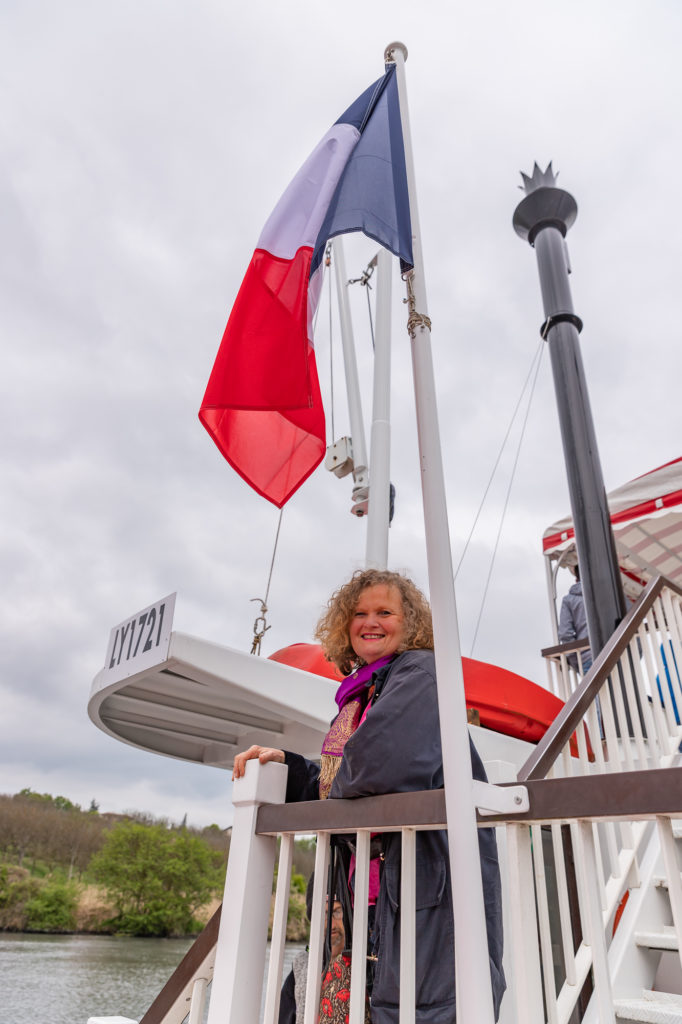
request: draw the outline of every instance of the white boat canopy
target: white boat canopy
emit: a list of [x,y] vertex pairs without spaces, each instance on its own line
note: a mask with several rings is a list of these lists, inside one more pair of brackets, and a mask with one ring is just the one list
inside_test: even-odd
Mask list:
[[[625,593],[635,599],[652,576],[662,574],[682,587],[682,458],[678,458],[615,489],[607,497]],[[549,527],[543,534],[543,553],[549,562],[556,562],[560,565],[571,566],[578,563],[572,517],[565,517]]]
[[175,594],[113,628],[104,667],[93,680],[87,712],[95,725],[116,739],[151,752],[216,767],[230,768],[235,754],[254,743],[299,751],[310,757],[317,757],[335,707],[334,697],[338,684],[333,680],[172,630]]

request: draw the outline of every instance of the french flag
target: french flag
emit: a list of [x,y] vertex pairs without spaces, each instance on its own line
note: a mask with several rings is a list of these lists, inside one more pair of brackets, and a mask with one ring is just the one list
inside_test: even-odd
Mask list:
[[390,64],[383,77],[366,90],[332,126],[293,179],[265,225],[227,323],[198,416],[225,458],[254,490],[281,508],[323,459],[325,451],[325,422],[315,362],[312,325],[321,290],[324,252],[328,239],[343,233],[361,231],[401,258],[404,270],[412,266],[412,243],[405,160],[395,65]]

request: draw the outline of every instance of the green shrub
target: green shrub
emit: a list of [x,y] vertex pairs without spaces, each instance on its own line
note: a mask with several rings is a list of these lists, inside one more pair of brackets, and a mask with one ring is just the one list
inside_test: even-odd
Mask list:
[[46,932],[69,932],[74,930],[76,925],[76,912],[78,900],[78,894],[75,886],[59,882],[48,882],[43,884],[35,895],[27,901],[25,909],[27,922],[27,930]]
[[293,872],[292,874],[290,886],[290,891],[305,895],[307,883],[305,877],[301,874]]
[[2,865],[0,869],[0,930],[23,931],[26,927],[27,917],[26,910],[27,904],[39,890],[40,883],[31,878],[27,870],[14,866],[9,866]]
[[224,870],[223,855],[186,831],[174,832],[159,824],[150,826],[132,822],[121,822],[108,833],[103,848],[93,859],[90,866],[93,877],[104,886],[117,911],[117,916],[108,923],[118,932],[134,935],[179,935],[191,933],[199,929],[194,917],[195,912],[207,903],[221,883]]

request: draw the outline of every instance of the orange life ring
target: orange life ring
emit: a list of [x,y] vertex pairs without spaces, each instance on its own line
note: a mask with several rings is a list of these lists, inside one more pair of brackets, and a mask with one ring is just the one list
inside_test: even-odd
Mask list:
[[[536,744],[542,737],[563,706],[563,702],[546,689],[515,673],[491,664],[464,657],[462,661],[467,708],[478,710],[482,727]],[[272,660],[335,680],[341,681],[342,677],[335,665],[327,661],[319,644],[297,643],[281,649],[269,656]],[[575,740],[571,740],[572,751],[576,755]]]

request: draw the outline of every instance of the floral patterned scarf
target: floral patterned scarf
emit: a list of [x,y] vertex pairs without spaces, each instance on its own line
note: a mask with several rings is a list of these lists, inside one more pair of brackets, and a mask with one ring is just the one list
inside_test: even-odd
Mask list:
[[[319,1022],[323,1024],[348,1024],[349,1018],[350,985],[351,975],[351,956],[343,952],[331,961],[328,969],[322,979]],[[369,1024],[369,1005],[366,1001],[365,1024]]]
[[393,654],[369,664],[362,666],[345,678],[339,687],[335,698],[340,711],[333,722],[323,742],[321,754],[321,769],[319,785],[319,794],[321,800],[327,798],[336,774],[340,765],[344,747],[346,742],[358,727],[367,703],[368,689],[373,673],[390,662]]

